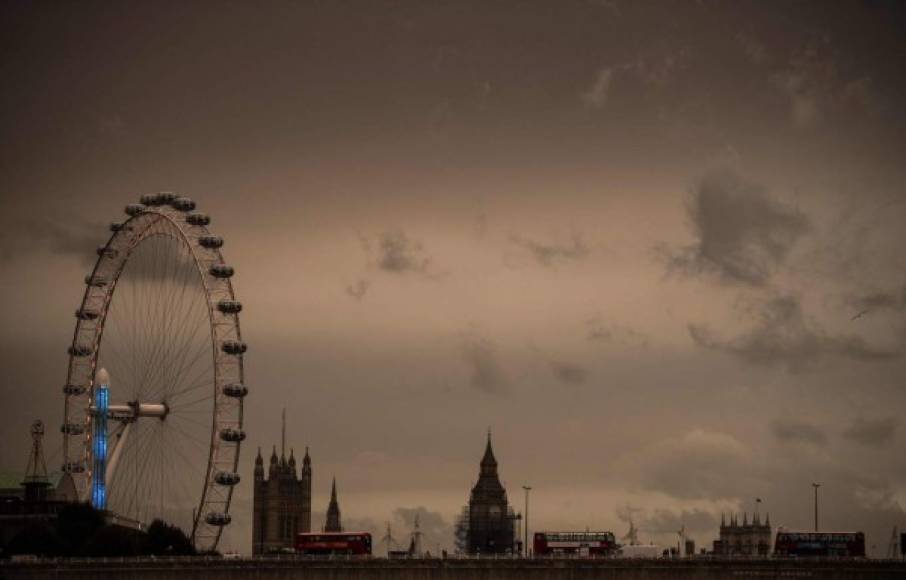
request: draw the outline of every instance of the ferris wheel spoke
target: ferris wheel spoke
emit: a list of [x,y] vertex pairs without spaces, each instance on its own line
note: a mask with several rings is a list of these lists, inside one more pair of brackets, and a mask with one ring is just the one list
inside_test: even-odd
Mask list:
[[186,393],[190,391],[213,383],[214,373],[212,368],[203,364],[196,370],[194,375],[190,375],[198,362],[205,356],[208,346],[202,345],[195,354],[192,360],[187,364],[183,364],[180,370],[183,376],[191,376],[192,378],[183,382],[174,381],[172,388],[169,393],[170,397],[178,396]]

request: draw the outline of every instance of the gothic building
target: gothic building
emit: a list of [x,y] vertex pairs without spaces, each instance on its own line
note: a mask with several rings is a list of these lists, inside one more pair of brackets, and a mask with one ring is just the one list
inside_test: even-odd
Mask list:
[[737,514],[731,514],[728,525],[724,513],[722,516],[720,530],[720,539],[714,542],[714,553],[719,555],[730,556],[740,555],[745,556],[768,556],[771,549],[772,534],[769,513],[764,523],[761,522],[759,515],[756,511],[750,524],[746,512],[743,516],[743,521],[740,526]]
[[506,492],[500,481],[498,474],[498,465],[492,449],[491,437],[489,432],[484,455],[480,464],[479,478],[472,489],[468,506],[464,510],[459,522],[457,531],[458,547],[469,554],[495,554],[512,553],[514,546],[514,514],[508,503]]
[[324,532],[342,532],[343,530],[341,523],[340,511],[337,499],[336,482],[335,477],[332,482],[331,496],[327,512]]
[[255,461],[254,478],[253,521],[253,554],[265,554],[287,548],[293,548],[296,533],[311,531],[311,496],[312,474],[311,462],[307,446],[302,463],[301,476],[297,475],[297,466],[293,450],[287,460],[282,449],[279,459],[274,446],[266,478],[260,447]]

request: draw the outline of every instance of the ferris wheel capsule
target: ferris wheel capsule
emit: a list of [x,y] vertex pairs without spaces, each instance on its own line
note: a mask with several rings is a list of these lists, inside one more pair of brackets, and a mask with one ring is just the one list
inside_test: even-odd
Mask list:
[[201,246],[208,249],[217,249],[222,247],[224,242],[222,238],[218,236],[212,235],[207,235],[205,236],[201,236],[198,241]]
[[215,476],[215,480],[217,484],[228,486],[234,486],[240,482],[240,475],[234,472],[220,471]]
[[61,432],[68,435],[80,435],[84,433],[85,429],[84,425],[72,423],[64,423],[61,427]]
[[231,300],[225,299],[218,302],[217,309],[221,312],[225,314],[238,314],[242,309],[242,304],[237,300]]
[[86,471],[84,463],[75,461],[71,461],[69,462],[65,462],[62,467],[62,471],[66,473],[76,474],[80,474]]
[[86,345],[74,344],[69,347],[68,350],[69,354],[74,357],[86,357],[91,355],[95,350],[91,347]]
[[223,264],[216,264],[211,267],[209,271],[211,275],[215,277],[224,279],[231,278],[234,273],[234,269],[230,266]]
[[171,206],[180,211],[187,212],[195,209],[196,205],[194,201],[189,198],[183,197],[178,197],[173,200]]
[[205,522],[210,525],[215,526],[225,526],[231,523],[231,517],[229,514],[218,512],[208,513],[205,517]]
[[141,214],[146,210],[146,206],[142,204],[130,204],[126,206],[125,211],[126,214],[132,217],[135,217]]
[[81,308],[75,311],[75,316],[80,320],[96,320],[99,316],[99,311],[95,309],[91,308]]
[[102,275],[92,275],[90,274],[85,277],[85,284],[94,287],[105,287],[108,283],[107,278]]
[[87,387],[83,385],[66,384],[63,388],[64,394],[74,396],[82,395],[87,391]]
[[206,214],[200,213],[189,213],[186,217],[186,222],[191,225],[198,226],[205,226],[209,225],[211,221],[210,217]]
[[229,340],[223,342],[222,347],[223,352],[232,355],[239,355],[244,354],[247,350],[247,346],[244,342],[238,341]]
[[229,397],[238,398],[245,397],[248,393],[248,389],[245,385],[236,383],[231,383],[223,386],[222,390],[223,394]]
[[161,195],[158,193],[153,193],[151,194],[145,194],[140,197],[140,202],[147,206],[157,206],[162,204]]
[[172,204],[174,200],[178,197],[175,193],[171,192],[161,192],[157,194],[161,205],[167,205]]
[[237,443],[242,441],[247,437],[244,431],[240,429],[227,428],[222,430],[221,430],[219,435],[222,440],[228,442],[233,442]]

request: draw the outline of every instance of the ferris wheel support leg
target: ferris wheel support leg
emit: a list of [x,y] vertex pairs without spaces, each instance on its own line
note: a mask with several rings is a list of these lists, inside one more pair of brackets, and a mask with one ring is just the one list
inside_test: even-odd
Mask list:
[[111,457],[107,465],[105,473],[105,480],[108,487],[112,484],[117,464],[120,457],[133,422],[130,421],[121,423],[117,431],[111,435],[115,438],[113,443]]

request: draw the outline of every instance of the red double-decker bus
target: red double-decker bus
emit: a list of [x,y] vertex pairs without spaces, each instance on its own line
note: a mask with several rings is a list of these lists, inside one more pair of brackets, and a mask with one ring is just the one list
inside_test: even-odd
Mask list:
[[534,554],[538,556],[553,555],[571,555],[583,557],[591,557],[612,556],[616,550],[616,540],[613,532],[535,532],[533,546]]
[[774,555],[778,557],[829,557],[860,558],[865,557],[865,538],[863,532],[795,532],[783,530],[777,532],[774,548]]
[[297,533],[295,548],[297,553],[303,555],[331,555],[335,554],[352,555],[371,555],[372,549],[372,541],[371,534],[366,532],[349,532],[331,533],[324,532],[320,533]]

